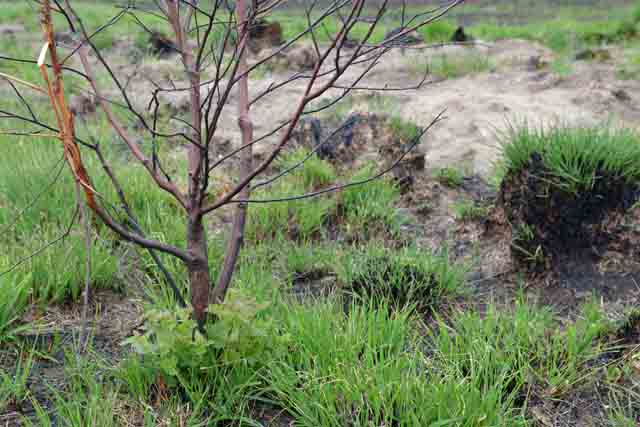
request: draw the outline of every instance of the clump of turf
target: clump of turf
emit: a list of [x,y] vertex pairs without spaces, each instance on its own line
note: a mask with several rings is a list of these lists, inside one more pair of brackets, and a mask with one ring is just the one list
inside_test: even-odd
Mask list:
[[539,269],[549,265],[549,261],[569,256],[583,256],[586,250],[593,254],[593,249],[607,244],[614,235],[614,231],[627,210],[638,200],[640,185],[640,137],[628,130],[614,130],[610,127],[576,128],[563,126],[533,130],[526,125],[511,128],[503,145],[503,155],[499,165],[502,176],[498,205],[503,211],[512,228],[513,236],[512,252],[515,258]]
[[433,308],[447,295],[453,295],[460,291],[462,280],[462,271],[460,267],[451,265],[446,254],[432,255],[416,249],[391,250],[377,247],[371,247],[354,254],[344,262],[340,273],[344,288],[348,296],[358,301],[368,301],[398,309],[405,308],[414,308],[424,314]]

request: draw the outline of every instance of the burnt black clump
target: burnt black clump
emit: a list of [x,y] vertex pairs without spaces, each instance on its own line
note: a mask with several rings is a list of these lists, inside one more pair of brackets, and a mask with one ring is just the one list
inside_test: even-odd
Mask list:
[[178,53],[178,49],[174,41],[168,37],[158,32],[152,32],[149,39],[150,49],[151,53],[160,57],[167,57],[172,55]]
[[451,41],[457,43],[470,42],[474,40],[474,38],[470,35],[466,33],[465,34],[464,28],[461,26],[456,29],[456,30],[452,36]]
[[318,157],[324,160],[331,159],[336,159],[341,148],[351,148],[355,132],[355,128],[362,118],[360,114],[354,113],[347,117],[345,121],[338,129],[325,132],[322,123],[318,118],[312,117],[305,118],[301,123],[303,126],[308,124],[311,130],[313,141],[313,147]]
[[637,184],[630,183],[623,177],[608,172],[601,166],[597,168],[590,188],[577,192],[567,192],[558,182],[558,177],[547,168],[540,154],[533,152],[527,165],[519,170],[508,173],[502,183],[498,203],[503,209],[513,231],[513,255],[517,260],[522,261],[538,270],[552,259],[556,265],[558,260],[589,255],[597,258],[601,248],[605,247],[613,237],[612,226],[639,198],[640,193]]
[[390,308],[401,308],[415,303],[417,309],[422,312],[426,311],[436,303],[437,297],[437,278],[433,272],[427,271],[416,264],[391,256],[380,255],[366,258],[362,261],[347,286],[347,292],[356,298],[377,303],[387,303]]

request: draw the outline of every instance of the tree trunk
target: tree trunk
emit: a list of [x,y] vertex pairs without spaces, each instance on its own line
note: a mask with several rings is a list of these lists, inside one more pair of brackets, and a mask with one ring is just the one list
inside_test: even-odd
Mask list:
[[[238,0],[236,7],[236,12],[239,25],[238,39],[242,40],[240,48],[238,70],[240,77],[239,81],[238,124],[241,132],[243,149],[241,155],[239,175],[240,181],[249,176],[253,169],[252,164],[253,154],[251,142],[253,138],[253,126],[249,116],[248,66],[246,55],[246,46],[248,39],[248,32],[247,9],[246,0]],[[236,206],[233,219],[233,224],[230,239],[228,243],[222,271],[219,276],[217,285],[214,291],[214,302],[219,304],[223,302],[230,284],[244,238],[244,233],[248,207],[246,203],[241,203]],[[248,183],[239,193],[240,198],[248,199],[250,195],[250,187]]]
[[206,320],[206,312],[209,302],[209,291],[211,284],[208,262],[208,258],[207,243],[203,225],[202,219],[199,215],[197,218],[189,220],[187,236],[187,244],[190,254],[194,259],[187,264],[189,276],[191,295],[191,299],[194,312],[194,317],[201,328]]
[[[249,80],[246,49],[249,33],[249,26],[246,0],[237,0],[236,11],[239,25],[237,38],[242,40],[240,48],[238,72],[241,77],[238,83],[239,94],[238,99],[238,124],[242,138],[242,144],[245,148],[241,151],[240,166],[240,181],[250,175],[253,169],[253,149],[251,143],[253,136],[253,125],[249,116]],[[214,291],[213,300],[216,304],[223,302],[233,275],[244,238],[244,228],[247,218],[247,203],[241,203],[236,206],[233,216],[233,224],[221,273]],[[250,194],[249,183],[237,194],[242,198],[248,199]]]

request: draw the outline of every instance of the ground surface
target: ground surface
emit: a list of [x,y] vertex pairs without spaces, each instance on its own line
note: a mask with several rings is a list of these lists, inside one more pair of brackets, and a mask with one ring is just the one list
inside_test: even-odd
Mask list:
[[[511,262],[510,234],[491,217],[498,191],[491,183],[495,172],[494,164],[500,157],[500,139],[511,123],[526,122],[545,127],[559,123],[592,126],[610,119],[613,125],[636,129],[640,120],[640,81],[621,77],[620,70],[627,62],[629,51],[625,45],[604,46],[611,56],[605,60],[577,61],[574,53],[557,53],[537,42],[515,39],[492,41],[479,41],[468,46],[416,47],[390,52],[360,85],[397,88],[417,85],[427,67],[442,67],[443,58],[465,70],[459,75],[428,73],[423,86],[400,92],[383,92],[384,103],[377,103],[367,91],[357,92],[340,115],[369,112],[396,115],[423,127],[444,109],[447,117],[424,136],[421,146],[426,153],[426,168],[412,171],[413,183],[389,208],[406,217],[391,245],[409,242],[429,252],[439,252],[447,246],[451,262],[466,262],[469,267],[465,277],[466,292],[442,307],[442,313],[452,313],[459,309],[485,314],[490,305],[508,311],[523,292],[532,306],[549,307],[563,328],[580,316],[581,305],[594,298],[610,321],[621,321],[640,300],[640,261],[614,249],[596,263],[583,258],[559,267],[556,275],[524,278]],[[561,395],[553,390],[530,390],[531,397],[524,412],[532,426],[610,426],[612,402],[605,375],[611,359],[589,360],[595,367],[592,381],[578,381]],[[36,343],[49,357],[38,362],[27,382],[36,398],[49,405],[45,384],[56,387],[66,384],[64,348],[71,346],[74,336],[81,328],[79,303],[64,303],[33,307],[21,316],[20,323],[32,326],[20,335],[26,344]],[[90,306],[94,351],[114,364],[125,358],[128,351],[120,342],[140,328],[145,300],[141,292],[144,267],[125,256],[125,292],[105,290],[94,293]],[[178,58],[132,60],[137,49],[132,39],[121,38],[108,52],[120,77],[128,78],[134,94],[132,98],[142,111],[149,102],[150,79],[159,82],[170,76],[175,85],[186,84],[179,76],[180,64]],[[303,93],[304,83],[294,83],[252,107],[255,133],[261,135],[285,119],[297,106],[289,101]],[[300,273],[292,281],[293,293],[318,297],[336,291],[336,272],[326,266]],[[218,135],[228,153],[240,140],[235,115],[238,94],[232,93],[228,108],[224,111]],[[617,383],[633,398],[638,388],[637,337],[632,334],[626,344],[635,350],[623,357],[623,361],[636,360]],[[264,425],[296,425],[281,410],[259,405],[252,413]],[[289,77],[291,70],[272,69],[251,82],[250,92],[257,91]],[[114,419],[121,425],[144,425],[139,412],[119,401]],[[33,405],[0,409],[0,425],[18,425],[21,414],[34,415]],[[435,171],[445,167],[462,171],[462,181],[452,186],[433,176]],[[39,36],[27,32],[13,36],[20,44],[37,51]],[[8,372],[17,364],[14,352],[0,350],[0,367]],[[486,9],[458,15],[462,22],[477,22],[487,15],[500,16]],[[169,100],[174,113],[185,114],[189,99],[179,94]],[[460,203],[470,203],[484,208],[483,214],[461,218]],[[256,157],[270,150],[278,135],[272,136],[256,147]],[[210,230],[219,231],[229,220],[224,213],[211,222]],[[627,419],[640,424],[640,411],[632,404]],[[362,68],[354,67],[345,78],[344,84],[357,77]],[[373,142],[370,149],[357,154],[363,158],[374,156],[377,147]],[[344,231],[328,230],[341,245]],[[328,100],[340,94],[339,89],[325,95]],[[11,94],[8,87],[0,85],[0,94]],[[258,242],[248,240],[249,248]],[[179,156],[179,147],[171,155]],[[116,98],[116,91],[106,94]]]

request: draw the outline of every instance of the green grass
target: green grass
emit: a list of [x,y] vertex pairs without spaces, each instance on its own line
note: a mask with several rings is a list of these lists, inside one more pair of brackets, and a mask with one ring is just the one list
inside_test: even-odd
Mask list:
[[21,349],[18,353],[15,367],[11,373],[0,370],[0,411],[4,410],[11,407],[18,408],[22,408],[30,396],[29,388],[27,383],[31,373],[34,363],[34,359],[35,355],[33,350],[29,351],[25,351]]
[[389,120],[389,126],[391,131],[394,136],[398,138],[403,142],[411,144],[415,142],[417,138],[421,137],[422,132],[421,128],[414,123],[406,120],[396,114],[392,114]]
[[[437,330],[439,334],[433,338],[443,363],[457,364],[461,372],[479,372],[478,380],[487,385],[505,380],[512,392],[520,393],[527,392],[526,387],[538,385],[544,388],[545,392],[555,397],[561,396],[579,383],[588,382],[595,371],[587,365],[604,351],[598,339],[610,327],[596,304],[585,304],[582,316],[565,330],[559,328],[548,309],[536,307],[520,298],[512,311],[498,311],[492,306],[481,319],[476,312],[462,313],[454,318],[451,324],[441,323]],[[491,369],[476,369],[473,364],[484,365]]]
[[[375,425],[426,426],[526,426],[527,398],[560,399],[599,378],[598,357],[606,348],[602,338],[610,326],[596,303],[587,304],[576,321],[558,322],[551,311],[520,298],[511,309],[490,306],[481,313],[469,308],[463,313],[446,304],[465,295],[462,266],[449,263],[447,257],[412,248],[390,249],[372,237],[397,237],[401,223],[394,207],[401,193],[391,180],[381,179],[339,193],[305,201],[251,205],[246,245],[242,251],[233,287],[253,296],[252,301],[232,298],[217,314],[221,321],[211,329],[208,341],[192,340],[194,324],[175,310],[175,304],[143,252],[139,268],[153,287],[146,315],[157,316],[145,325],[162,338],[149,343],[156,349],[147,355],[128,354],[113,367],[91,354],[79,358],[71,349],[64,361],[52,362],[63,369],[64,387],[49,390],[50,404],[38,403],[26,380],[44,359],[49,364],[61,343],[47,356],[23,351],[10,371],[0,371],[0,404],[32,401],[36,413],[30,424],[109,427],[137,420],[143,425],[259,425],[251,408],[264,402],[288,413],[298,426]],[[26,257],[63,232],[75,210],[72,181],[66,168],[52,187],[61,154],[57,141],[1,138],[0,167],[0,272]],[[573,192],[588,187],[596,170],[612,171],[635,183],[640,175],[640,154],[636,136],[627,131],[557,128],[548,131],[516,130],[507,138],[501,173],[523,167],[535,150],[555,172],[556,183]],[[31,302],[43,305],[77,299],[84,279],[84,246],[81,228],[75,225],[67,238],[0,278],[0,348],[14,350],[20,343],[19,320]],[[144,229],[161,241],[184,245],[185,222],[177,205],[151,182],[145,171],[122,160],[102,119],[88,122],[114,162],[117,176],[127,184],[127,196]],[[470,34],[491,39],[518,34],[561,49],[592,42],[593,33],[616,31],[616,21],[597,27],[560,14],[558,29],[540,26],[502,27],[493,24],[471,26]],[[332,183],[366,178],[377,170],[373,164],[343,177],[328,163],[313,157],[284,180],[255,192],[254,198],[269,198],[320,189]],[[126,286],[113,235],[104,230],[92,249],[92,286],[115,288]],[[313,272],[336,277],[339,286],[358,298],[332,297],[296,303],[286,294],[295,276]],[[623,381],[609,393],[611,425],[623,425],[637,415],[638,389]],[[449,78],[493,68],[480,56],[459,64],[447,57],[433,67]],[[445,41],[455,29],[451,21],[441,21],[420,30],[429,41]],[[371,111],[393,113],[401,99],[382,95],[365,99]],[[141,47],[145,37],[124,22],[97,41],[106,48],[120,35],[130,31]],[[111,6],[82,4],[88,25],[94,27],[112,10]],[[397,137],[410,141],[420,130],[396,116],[389,121]],[[461,220],[485,215],[486,208],[467,201],[453,207]],[[607,367],[606,378],[630,381],[634,369],[626,362]],[[211,273],[216,277],[223,253],[221,238],[210,237]],[[435,173],[446,185],[459,186],[463,178],[460,171],[444,168]],[[117,201],[103,174],[95,173],[94,184],[110,204]],[[0,63],[0,68],[33,81],[40,81],[35,70]],[[184,287],[184,266],[163,255],[168,268]],[[6,16],[15,21],[27,13],[24,5],[6,4]],[[282,169],[297,163],[308,153],[301,151],[289,154],[276,166]],[[287,35],[301,25],[300,16],[284,16]],[[158,399],[159,374],[170,378],[164,399]],[[329,230],[356,244],[323,241]],[[337,116],[344,116],[358,99],[339,105]],[[392,20],[374,33],[374,42],[396,23]],[[40,104],[37,112],[52,120],[46,104]],[[352,35],[361,36],[367,27],[359,24]],[[9,53],[30,55],[22,45]],[[90,154],[86,154],[92,171],[99,169]],[[424,325],[423,314],[440,316]],[[28,23],[29,31],[37,30],[37,21]],[[256,312],[252,311],[266,301],[271,304]]]
[[[83,285],[84,269],[84,238],[80,228],[73,230],[67,237],[63,237],[76,212],[72,181],[64,163],[60,163],[61,153],[56,141],[34,141],[7,139],[0,142],[4,154],[0,162],[0,203],[6,206],[0,215],[0,226],[5,230],[0,240],[5,246],[5,256],[0,261],[0,271],[5,272],[19,263],[24,263],[8,274],[9,279],[18,282],[27,282],[32,301],[61,301],[70,296],[77,298]],[[92,279],[98,286],[108,284],[116,272],[116,261],[104,243],[99,242],[92,249]],[[50,247],[46,245],[60,239]],[[37,256],[30,256],[41,250]],[[53,182],[58,175],[58,182]]]
[[[259,347],[240,345],[250,343],[244,330],[238,340],[213,338],[191,340],[190,326],[166,316],[162,328],[154,312],[148,312],[158,340],[153,342],[155,356],[160,351],[175,355],[179,363],[160,357],[139,357],[131,353],[116,366],[110,366],[91,352],[81,357],[68,351],[64,363],[65,388],[51,389],[53,405],[46,411],[34,400],[36,412],[31,425],[52,425],[53,416],[64,425],[119,426],[123,416],[137,415],[148,426],[181,418],[189,425],[257,425],[249,408],[262,401],[287,413],[300,426],[336,426],[348,419],[355,425],[459,425],[525,426],[526,397],[535,390],[559,399],[570,390],[590,382],[597,368],[589,363],[604,351],[599,339],[611,328],[597,304],[586,304],[578,320],[561,328],[549,310],[537,307],[520,297],[512,309],[502,311],[491,305],[482,313],[453,311],[446,318],[439,318],[426,329],[410,310],[392,309],[384,302],[352,304],[346,311],[342,299],[333,297],[310,304],[283,303],[281,296],[273,296],[274,303],[258,318],[272,326],[262,329],[263,323],[251,323],[262,331],[257,341],[273,344],[278,351],[265,351],[248,363]],[[11,394],[26,399],[34,398],[25,386],[29,357],[19,370],[18,389]],[[165,381],[165,399],[156,401],[157,379],[160,372],[165,376],[177,371],[173,381]],[[223,316],[235,316],[249,308],[232,298]],[[124,403],[131,412],[120,412]],[[612,419],[624,413],[612,411]],[[233,349],[231,358],[221,357]]]
[[397,109],[401,103],[401,99],[397,97],[383,94],[378,92],[374,92],[366,95],[366,101],[369,107],[369,111],[376,113],[384,113],[392,115]]
[[53,396],[52,412],[45,410],[35,399],[33,400],[36,414],[35,419],[25,419],[26,425],[51,426],[55,425],[74,426],[81,426],[114,427],[120,425],[118,417],[113,415],[117,407],[117,396],[116,391],[110,383],[101,381],[104,376],[103,362],[95,360],[95,356],[80,356],[67,351],[64,362],[64,373],[66,381],[66,389],[50,389]]
[[492,71],[495,67],[488,56],[478,53],[463,53],[459,55],[449,55],[443,54],[434,56],[427,59],[421,59],[417,61],[415,58],[405,60],[410,72],[417,75],[424,75],[426,69],[430,74],[443,78],[450,79],[459,78],[468,75]]
[[6,275],[0,277],[0,300],[4,302],[0,307],[0,345],[13,341],[16,333],[22,328],[18,323],[19,319],[26,308],[28,303],[29,293],[29,277],[19,281]]
[[350,112],[352,111],[356,102],[354,95],[348,95],[343,97],[338,96],[336,97],[323,97],[316,101],[311,103],[307,111],[315,111],[323,109],[317,113],[321,120],[326,120],[337,123],[342,123]]
[[461,186],[463,184],[465,175],[464,172],[459,169],[451,167],[443,167],[435,170],[433,175],[438,181],[447,186],[453,188]]
[[619,42],[626,40],[628,36],[627,32],[630,25],[635,26],[636,24],[628,21],[623,15],[609,19],[603,19],[591,21],[583,20],[576,16],[560,16],[555,19],[548,20],[543,24],[538,22],[521,25],[498,25],[490,22],[474,25],[469,29],[470,33],[479,38],[486,40],[512,39],[517,38],[538,41],[559,53],[577,50],[590,45],[597,45],[604,41]]
[[624,63],[617,65],[616,73],[616,77],[622,80],[636,80],[640,75],[640,55],[636,49],[626,51]]
[[[393,208],[394,204],[401,194],[398,188],[389,178],[384,177],[359,186],[354,186],[344,189],[340,195],[340,207],[343,213],[343,217],[349,231],[363,233],[368,233],[377,227],[388,231],[393,234],[398,232],[400,224]],[[353,175],[352,181],[358,181],[371,176],[376,172],[374,165],[368,165]]]
[[[43,138],[1,137],[0,149],[3,153],[0,162],[0,242],[5,250],[0,260],[0,273],[6,273],[9,281],[24,282],[32,301],[40,303],[64,301],[77,298],[84,283],[85,253],[84,236],[77,214],[73,182],[66,164],[62,159],[62,147],[57,140]],[[177,204],[153,183],[143,167],[128,165],[122,161],[116,144],[104,144],[105,155],[112,162],[116,176],[127,184],[126,197],[143,230],[154,231],[157,239],[180,245],[184,244],[184,218],[179,213]],[[127,272],[119,265],[118,258],[122,256],[114,245],[115,236],[105,227],[93,240],[91,274],[92,287],[119,288],[122,282],[117,275]],[[83,158],[92,177],[93,184],[109,208],[120,206],[115,192],[91,151],[83,150]],[[99,140],[110,141],[110,134],[102,121],[91,121],[89,125]],[[51,112],[44,103],[35,103],[35,112],[45,121],[52,121]],[[114,212],[115,216],[122,216],[122,212]],[[143,260],[148,261],[148,255],[143,254]],[[13,129],[20,129],[17,123]],[[8,108],[17,107],[15,103]]]
[[563,57],[559,57],[554,59],[550,65],[551,70],[555,73],[562,77],[567,77],[571,75],[573,71],[573,66],[571,62],[567,60],[568,59]]
[[416,76],[424,76],[426,73],[443,78],[458,78],[463,76],[490,70],[490,63],[487,57],[475,53],[469,55],[463,54],[459,56],[446,55],[444,54],[425,59],[423,58],[416,60],[416,58],[406,59],[405,66],[408,67],[409,72]]
[[516,172],[526,168],[533,154],[539,154],[544,165],[552,175],[552,184],[569,193],[578,193],[592,188],[595,179],[604,174],[622,179],[629,183],[636,183],[640,178],[640,141],[635,133],[630,130],[615,130],[605,124],[597,127],[587,127],[577,128],[565,126],[558,126],[547,129],[532,129],[525,124],[511,128],[503,138],[502,145],[502,156],[499,163],[501,174]]
[[384,304],[398,308],[416,309],[428,315],[432,310],[437,310],[443,299],[457,295],[462,293],[462,284],[463,268],[450,265],[447,254],[435,255],[412,248],[397,250],[388,250],[372,245],[359,251],[355,251],[343,257],[343,261],[338,276],[343,285],[343,289],[358,300]]
[[[450,15],[422,27],[418,31],[428,43],[437,43],[449,41],[456,28],[456,17],[458,13],[469,13],[473,11],[480,14],[487,14],[487,18],[465,27],[466,31],[477,38],[491,41],[509,38],[519,38],[538,41],[558,52],[564,52],[605,41],[614,42],[623,41],[632,36],[639,20],[638,7],[617,7],[605,13],[595,14],[592,8],[575,6],[554,8],[553,15],[543,16],[527,7],[526,11],[530,23],[517,25],[495,22],[491,15],[494,11],[484,10],[482,6],[467,4],[454,10]],[[285,38],[291,38],[303,31],[306,26],[306,19],[300,11],[278,12],[272,17],[283,24]],[[382,41],[386,32],[400,25],[401,19],[399,10],[390,9],[385,19],[375,30],[370,40],[373,43]],[[334,34],[338,27],[338,21],[333,18],[326,20],[325,29],[321,29],[316,32],[316,38],[320,41],[328,41],[327,34]],[[500,13],[509,16],[519,17],[525,8],[521,5],[504,4],[500,8]],[[363,36],[369,27],[365,24],[358,23],[350,35],[357,39]],[[424,8],[413,6],[407,9],[407,17],[422,12]],[[363,14],[373,15],[376,11],[370,10]],[[546,6],[542,6],[540,11],[543,12]]]
[[[638,8],[618,7],[607,15],[594,19],[584,19],[586,15],[593,15],[592,9],[576,7],[557,8],[550,22],[547,16],[544,25],[537,21],[534,12],[530,24],[520,25],[504,25],[491,22],[491,13],[470,4],[452,11],[451,16],[438,20],[422,27],[418,30],[427,42],[436,43],[448,41],[456,28],[455,17],[459,11],[470,11],[476,9],[478,13],[487,13],[487,19],[480,23],[471,24],[466,30],[474,36],[486,40],[495,40],[505,38],[522,38],[539,41],[557,51],[564,51],[577,48],[581,45],[597,43],[602,38],[615,41],[625,39],[636,26],[638,22]],[[132,36],[137,46],[142,49],[147,49],[147,35],[131,16],[125,16],[107,30],[95,37],[94,42],[99,48],[110,48],[117,38],[125,34]],[[100,4],[84,2],[77,2],[75,8],[79,13],[90,33],[94,31],[110,17],[114,16],[120,11],[111,4]],[[277,11],[268,17],[282,23],[285,39],[292,39],[307,28],[307,19],[302,10],[289,9]],[[9,22],[23,22],[27,29],[33,32],[39,30],[39,22],[34,7],[23,3],[9,4],[3,5],[3,17]],[[388,31],[399,26],[401,17],[398,10],[389,9],[385,18],[375,29],[369,41],[371,43],[381,42]],[[321,42],[328,42],[330,34],[335,34],[341,22],[335,17],[328,17],[315,32],[316,39]],[[136,13],[137,18],[148,28],[165,32],[167,35],[171,32],[166,23],[150,14]],[[369,30],[369,24],[357,23],[349,34],[352,39],[362,39]],[[54,14],[54,22],[57,28],[67,28],[63,17]],[[425,8],[411,7],[407,10],[408,16],[424,12]],[[504,5],[500,12],[509,15],[510,5]],[[312,18],[319,16],[319,9],[312,14]],[[221,27],[216,27],[213,32],[222,32]],[[511,13],[520,13],[520,9],[515,8]],[[364,13],[375,14],[374,9]],[[214,33],[212,42],[218,39]],[[312,36],[308,35],[304,39],[309,40]]]
[[[384,177],[361,185],[349,187],[339,192],[316,197],[312,200],[300,200],[272,203],[258,203],[252,206],[248,224],[248,234],[252,239],[268,237],[274,238],[291,237],[303,241],[317,237],[329,220],[334,221],[348,234],[362,229],[366,223],[368,228],[395,233],[399,226],[398,219],[393,210],[389,208],[399,196],[399,189],[390,181]],[[275,199],[294,196],[310,192],[337,182],[335,169],[328,163],[313,156],[301,166],[266,188],[255,192],[255,199]],[[365,179],[373,175],[376,170],[372,165],[367,165],[352,175],[340,178],[339,182],[353,182]],[[307,156],[308,152],[302,150],[285,157],[280,163],[281,170],[298,163]]]
[[460,201],[453,204],[453,208],[454,214],[456,218],[462,221],[473,220],[480,220],[487,216],[489,212],[488,207],[482,205],[470,200],[466,200],[464,201]]
[[[2,239],[6,245],[5,257],[0,261],[0,268],[3,272],[16,267],[9,275],[16,281],[27,280],[32,300],[40,302],[61,302],[65,300],[78,298],[84,282],[85,266],[85,247],[84,236],[76,218],[75,226],[71,223],[75,212],[75,197],[67,191],[73,187],[69,179],[57,184],[21,216],[15,224]],[[7,200],[12,208],[4,210],[7,216],[0,224],[10,228],[21,207],[28,206],[44,185],[40,186],[37,181],[44,183],[50,178],[46,170],[34,164],[30,166],[22,159],[13,170],[16,181],[5,180],[0,186],[7,190],[0,192],[3,200]],[[94,240],[91,251],[91,275],[92,287],[118,288],[119,284],[117,277],[119,270],[117,257],[120,256],[112,243],[113,236],[106,230],[100,237]],[[143,192],[130,200],[145,229],[150,224],[167,225],[162,229],[177,233],[185,228],[171,228],[179,222],[169,216],[158,218],[157,211],[151,203],[145,201],[142,195],[149,197],[155,190],[147,183]],[[20,181],[21,166],[30,171],[22,176],[27,178]],[[131,179],[131,190],[136,191],[135,179]],[[70,225],[70,233],[65,236]],[[17,197],[12,200],[14,191]],[[33,190],[28,189],[33,184]]]
[[[113,17],[119,13],[121,9],[115,8],[116,4],[107,2],[99,3],[82,1],[71,4],[79,15],[89,34],[93,33]],[[28,31],[34,33],[41,30],[37,5],[19,2],[15,3],[4,2],[3,7],[3,22],[13,22],[22,23]],[[142,29],[131,16],[124,16],[106,30],[99,33],[92,38],[93,43],[100,49],[106,49],[112,47],[114,40],[125,35],[145,34]],[[150,28],[161,28],[168,29],[168,24],[159,18],[150,14],[138,13],[136,15],[144,25]],[[52,13],[54,28],[58,31],[65,31],[69,28],[66,20],[60,13]]]
[[[308,239],[319,233],[336,205],[333,195],[316,197],[312,202],[305,200],[298,200],[265,204],[259,203],[252,206],[248,224],[248,234],[256,238],[294,236],[303,240]],[[334,182],[336,174],[332,166],[314,155],[290,173],[261,190],[255,192],[255,199],[275,199],[296,196],[318,189]],[[308,157],[309,151],[301,150],[284,157],[278,164],[279,170],[285,171],[295,166]]]
[[[387,310],[376,310],[369,306],[353,307],[346,316],[342,309],[331,303],[322,303],[312,308],[291,308],[284,322],[292,338],[292,348],[284,360],[269,369],[266,378],[268,393],[294,416],[297,426],[339,426],[347,419],[357,426],[393,424],[407,426],[440,425],[474,425],[485,422],[489,425],[522,425],[522,418],[512,411],[508,402],[503,402],[499,384],[492,384],[483,390],[474,382],[474,378],[461,378],[451,364],[444,360],[442,365],[434,365],[434,361],[417,352],[418,339],[412,331],[412,319],[403,312],[397,313]],[[477,373],[469,372],[470,377],[474,377]]]

